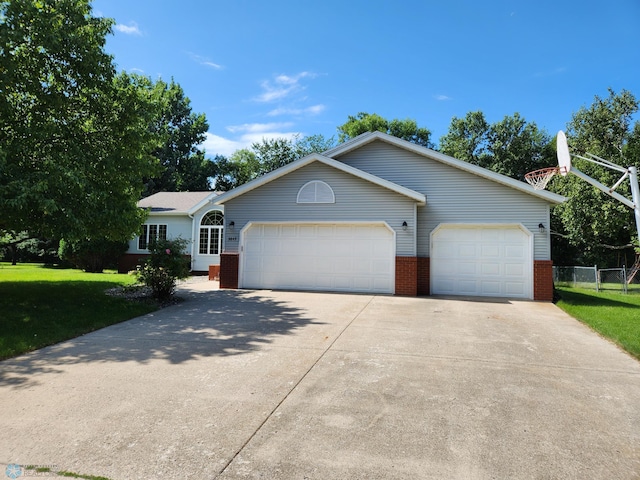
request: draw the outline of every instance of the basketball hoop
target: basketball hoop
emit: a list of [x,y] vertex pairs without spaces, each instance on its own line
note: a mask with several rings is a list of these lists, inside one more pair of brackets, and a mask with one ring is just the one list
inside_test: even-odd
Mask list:
[[547,168],[541,169],[525,174],[525,180],[536,190],[544,190],[546,186],[550,180],[554,175],[560,171],[560,167],[551,167]]

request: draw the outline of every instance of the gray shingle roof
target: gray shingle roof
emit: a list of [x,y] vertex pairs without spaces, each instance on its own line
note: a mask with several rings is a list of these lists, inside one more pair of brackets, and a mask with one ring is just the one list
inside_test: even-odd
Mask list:
[[195,206],[209,196],[213,197],[217,196],[217,192],[207,191],[196,191],[192,192],[159,192],[143,199],[138,202],[138,207],[145,208],[151,208],[151,212],[182,213],[186,213]]

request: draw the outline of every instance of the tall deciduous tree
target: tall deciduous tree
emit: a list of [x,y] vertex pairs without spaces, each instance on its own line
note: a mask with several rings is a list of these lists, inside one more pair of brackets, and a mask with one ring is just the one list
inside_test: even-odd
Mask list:
[[348,120],[342,125],[338,127],[339,137],[339,142],[343,142],[349,139],[354,138],[362,133],[380,131],[425,147],[434,148],[430,138],[432,133],[427,129],[422,127],[418,127],[416,121],[412,119],[399,120],[399,119],[388,120],[375,113],[371,114],[365,112],[361,112],[354,116],[348,116]]
[[221,156],[216,156],[214,160],[217,167],[217,174],[215,178],[215,189],[218,191],[228,191],[252,180],[258,176],[260,171],[260,165],[254,152],[248,149],[241,149],[236,151],[228,158]]
[[528,172],[548,166],[553,162],[553,148],[547,133],[539,129],[535,123],[528,122],[517,113],[511,116],[506,116],[499,122],[489,124],[481,111],[468,113],[463,119],[453,117],[448,133],[440,139],[440,149],[443,153],[519,180],[524,180],[524,175]]
[[292,139],[284,138],[264,139],[251,145],[251,149],[242,149],[235,152],[228,158],[218,155],[214,161],[217,169],[215,180],[215,189],[225,191],[241,185],[262,175],[313,153],[321,153],[335,146],[333,136],[327,139],[322,135],[313,135],[300,138],[296,137]]
[[153,173],[154,160],[146,153],[152,149],[153,136],[148,129],[153,106],[148,97],[141,94],[134,81],[126,75],[116,76],[111,56],[104,52],[105,38],[111,31],[113,20],[93,16],[89,0],[0,0],[0,212],[0,230],[27,231],[33,235],[70,239],[91,237],[125,239],[138,229],[143,217],[136,204],[143,187],[142,177]]
[[158,108],[156,116],[150,126],[151,131],[159,136],[162,143],[152,153],[159,160],[160,168],[159,174],[147,180],[144,196],[163,191],[201,191],[210,189],[209,178],[215,176],[215,166],[211,161],[205,158],[204,151],[199,147],[205,139],[205,135],[208,129],[208,125],[204,114],[193,113],[190,103],[190,99],[186,97],[181,86],[172,80],[169,84],[159,79],[152,87],[152,97]]
[[[557,218],[556,224],[563,236],[555,242],[560,245],[566,240],[579,253],[578,262],[610,266],[620,263],[630,263],[633,259],[633,246],[638,244],[633,215],[629,208],[577,177],[569,175],[551,183],[550,189],[567,197],[569,201],[554,208],[554,214]],[[609,88],[609,95],[604,98],[597,96],[589,107],[579,108],[567,126],[567,136],[571,152],[582,156],[587,151],[625,167],[633,165],[640,168],[640,122],[633,122],[633,116],[639,109],[638,101],[630,92],[623,90],[618,94]],[[574,163],[579,170],[607,185],[613,185],[620,176],[619,172],[574,158]],[[629,182],[625,182],[616,191],[630,198]],[[564,263],[565,259],[555,256],[556,263]]]

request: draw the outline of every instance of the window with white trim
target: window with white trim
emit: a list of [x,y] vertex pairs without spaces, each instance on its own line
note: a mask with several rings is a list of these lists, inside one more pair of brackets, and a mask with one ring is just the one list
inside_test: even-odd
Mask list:
[[204,215],[200,224],[198,253],[202,255],[218,255],[221,253],[223,237],[224,215],[219,211],[211,211]]
[[156,240],[167,240],[167,224],[144,224],[142,227],[142,231],[139,237],[138,242],[138,250],[147,250],[151,241]]
[[300,188],[297,198],[297,203],[335,203],[335,196],[333,190],[326,182],[315,180],[307,183]]

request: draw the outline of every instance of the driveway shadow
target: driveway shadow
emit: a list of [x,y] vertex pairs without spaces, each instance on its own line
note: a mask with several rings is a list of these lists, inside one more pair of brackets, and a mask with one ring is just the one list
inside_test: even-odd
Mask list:
[[322,325],[323,323],[309,317],[304,310],[276,300],[258,292],[246,291],[219,290],[202,292],[189,292],[182,303],[54,345],[42,349],[23,356],[0,362],[0,386],[27,387],[38,383],[38,375],[54,373],[63,373],[65,365],[83,363],[128,362],[132,361],[143,363],[161,359],[173,364],[178,364],[202,357],[240,355],[254,351],[270,344],[277,338],[292,334],[309,325]]

